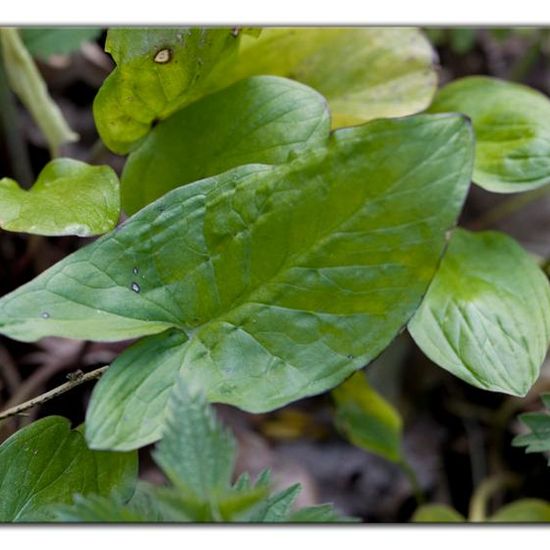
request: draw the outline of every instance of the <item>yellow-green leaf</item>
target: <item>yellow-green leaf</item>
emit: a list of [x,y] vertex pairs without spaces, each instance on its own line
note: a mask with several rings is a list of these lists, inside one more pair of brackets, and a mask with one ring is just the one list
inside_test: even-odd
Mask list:
[[70,159],[56,159],[47,164],[30,190],[23,189],[12,179],[6,178],[0,179],[0,227],[4,230],[54,236],[68,235],[89,236],[106,233],[116,226],[120,213],[119,183],[115,173],[109,166],[92,166],[82,162]]

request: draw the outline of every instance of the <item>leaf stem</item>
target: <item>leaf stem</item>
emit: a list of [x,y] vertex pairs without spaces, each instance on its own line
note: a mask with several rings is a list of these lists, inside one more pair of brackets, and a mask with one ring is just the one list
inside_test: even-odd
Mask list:
[[0,412],[0,421],[19,414],[29,409],[46,402],[86,382],[100,378],[105,371],[109,367],[108,365],[99,368],[87,373],[83,373],[80,371],[75,372],[69,381],[53,389],[25,402],[10,408],[4,411]]
[[416,473],[407,460],[404,457],[398,464],[407,478],[410,484],[414,494],[416,500],[418,505],[422,505],[425,501],[425,496],[420,486]]
[[[8,84],[8,78],[5,69],[2,53],[0,50],[0,127],[2,134],[0,140],[5,142],[7,157],[12,176],[16,179],[21,186],[26,189],[30,188],[34,180],[34,176],[32,170],[27,146],[21,130],[21,125],[14,96]],[[0,177],[6,176],[6,173],[1,173]]]
[[506,473],[504,474],[498,474],[484,480],[475,491],[470,501],[469,516],[468,520],[471,522],[482,522],[486,521],[487,515],[487,507],[490,499],[497,491],[505,487],[513,485],[517,482],[517,478],[511,474]]

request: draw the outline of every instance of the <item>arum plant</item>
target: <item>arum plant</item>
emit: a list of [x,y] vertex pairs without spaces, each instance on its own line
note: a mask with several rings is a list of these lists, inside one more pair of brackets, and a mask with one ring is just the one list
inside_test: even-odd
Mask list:
[[[5,229],[49,234],[104,235],[0,299],[0,334],[28,343],[49,336],[99,341],[138,340],[119,355],[95,387],[87,412],[84,435],[90,450],[130,452],[176,432],[170,400],[195,402],[181,387],[198,388],[206,401],[230,404],[253,413],[269,411],[305,397],[336,389],[343,429],[397,462],[404,462],[395,437],[401,426],[389,408],[370,394],[362,419],[389,433],[377,439],[348,426],[356,421],[349,400],[365,404],[345,381],[379,355],[406,328],[432,362],[477,388],[523,396],[535,382],[550,341],[550,287],[536,261],[510,237],[496,232],[473,232],[455,228],[472,182],[496,193],[520,192],[550,183],[548,98],[524,86],[478,77],[457,80],[438,91],[432,47],[417,29],[279,29],[117,28],[108,31],[106,47],[117,65],[97,94],[93,107],[97,130],[108,149],[128,157],[121,178],[121,205],[130,218],[115,228],[119,211],[117,178],[109,168],[84,166],[67,159],[46,167],[31,192],[19,192],[12,180],[0,182],[0,222]],[[113,508],[99,494],[63,517],[93,517]],[[55,214],[55,205],[72,185],[77,203],[71,219]],[[182,480],[162,458],[159,462],[176,486]],[[219,502],[215,518],[212,509],[203,518],[226,519]],[[133,506],[127,517],[151,517]],[[34,215],[46,197],[53,207]],[[241,483],[254,493],[264,485]]]

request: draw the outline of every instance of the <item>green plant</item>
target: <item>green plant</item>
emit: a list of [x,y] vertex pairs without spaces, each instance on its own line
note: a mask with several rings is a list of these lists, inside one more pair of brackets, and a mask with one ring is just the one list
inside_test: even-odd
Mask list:
[[[550,341],[550,290],[547,278],[531,256],[509,237],[495,232],[474,233],[455,227],[471,182],[495,193],[528,191],[550,183],[550,102],[544,95],[520,85],[483,77],[461,78],[438,91],[432,48],[419,31],[410,29],[121,29],[108,31],[106,48],[117,64],[94,100],[94,117],[102,142],[115,153],[128,155],[121,179],[121,206],[131,217],[114,229],[120,209],[117,178],[109,167],[92,167],[67,159],[52,159],[31,191],[19,190],[13,180],[0,180],[0,224],[4,229],[52,235],[103,235],[0,300],[0,333],[27,343],[49,335],[106,342],[142,338],[119,355],[94,389],[83,432],[91,450],[131,451],[162,438],[156,457],[175,488],[138,491],[139,502],[126,506],[105,494],[80,497],[60,514],[64,519],[175,520],[253,520],[248,511],[267,495],[265,481],[229,483],[232,443],[217,428],[190,434],[185,419],[175,423],[171,402],[203,423],[206,407],[183,388],[197,386],[209,402],[229,403],[250,412],[264,412],[335,387],[338,424],[357,444],[408,467],[399,444],[400,417],[354,373],[378,356],[405,327],[431,361],[476,387],[523,397],[535,382]],[[201,438],[212,437],[221,445],[207,450],[223,461],[223,475],[206,488],[189,487],[194,472],[172,470],[174,460],[181,460],[182,468],[202,467],[180,446]],[[40,91],[31,63],[16,66],[14,50],[31,59],[14,29],[2,33],[5,67],[24,103],[27,88]],[[265,502],[283,501],[280,520],[332,518],[332,512],[288,512],[295,489]],[[50,137],[52,155],[69,133]],[[62,217],[54,212],[69,199],[75,206]],[[200,475],[214,476],[220,463]],[[61,124],[44,121],[44,131]]]

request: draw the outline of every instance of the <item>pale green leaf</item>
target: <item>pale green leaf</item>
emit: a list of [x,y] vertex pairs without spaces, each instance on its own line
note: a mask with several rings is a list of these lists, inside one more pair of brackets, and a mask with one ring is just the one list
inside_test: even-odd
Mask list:
[[462,112],[472,119],[476,137],[476,157],[473,178],[475,183],[490,191],[504,193],[512,193],[537,188],[550,182],[550,99],[543,94],[523,85],[487,77],[476,76],[459,79],[447,85],[439,91],[429,111],[434,113],[451,112]]
[[324,98],[312,90],[296,82],[276,77],[253,77],[239,82],[226,89],[206,97],[179,111],[157,125],[149,134],[138,149],[129,156],[121,180],[122,205],[125,211],[132,214],[165,193],[181,185],[223,172],[231,168],[250,163],[278,164],[287,161],[290,156],[306,148],[326,142],[330,125],[329,115]]
[[0,44],[5,68],[10,86],[30,113],[46,139],[48,143],[52,156],[56,156],[59,148],[62,144],[78,140],[79,135],[72,131],[59,108],[49,95],[46,85],[31,56],[27,50],[16,28],[0,28]]
[[[114,340],[155,333],[172,326],[190,337],[182,346],[181,371],[186,378],[204,388],[210,400],[229,403],[251,411],[267,411],[299,398],[329,390],[378,355],[405,325],[418,306],[434,274],[445,244],[445,233],[455,222],[469,185],[473,148],[470,129],[463,117],[422,115],[410,118],[373,121],[363,126],[334,132],[327,147],[310,152],[282,166],[249,165],[174,190],[140,211],[115,231],[71,255],[35,279],[0,300],[0,332],[25,341],[53,335],[100,340]],[[129,408],[120,396],[113,397],[106,386],[114,383],[114,376],[101,380],[94,391],[91,408],[102,409],[102,415],[88,415],[88,439],[95,448],[105,444],[101,436],[92,436],[110,408],[122,420],[143,414]],[[122,425],[117,436],[118,445],[142,445],[147,441]],[[117,373],[128,379],[132,361],[126,361]],[[164,410],[167,395],[163,392],[154,410]],[[147,422],[162,424],[162,415]],[[160,356],[156,368],[166,359]]]
[[[95,495],[84,496],[80,495],[76,495],[72,504],[68,505],[55,507],[54,511],[56,520],[62,522],[95,523],[138,523],[155,521],[148,516],[140,513],[127,504],[123,504],[111,498]],[[161,521],[160,518],[156,521]]]
[[464,517],[455,510],[449,506],[441,504],[427,504],[419,507],[415,512],[411,521],[417,523],[458,523],[467,521]]
[[231,56],[217,66],[208,79],[205,88],[218,88],[248,76],[266,74],[285,76],[306,84],[319,91],[328,101],[333,117],[333,125],[337,127],[360,123],[376,118],[401,116],[416,113],[428,107],[436,90],[437,76],[434,64],[435,54],[430,44],[418,29],[412,28],[369,27],[353,28],[307,28],[264,28],[259,38],[244,36],[241,43],[238,56]]
[[550,522],[550,503],[543,500],[534,499],[522,499],[507,505],[499,509],[489,520],[490,522],[505,523],[545,523]]
[[54,518],[53,505],[72,502],[74,494],[96,494],[127,501],[133,493],[137,475],[137,453],[96,452],[88,449],[83,436],[79,431],[71,431],[69,423],[65,418],[52,416],[38,421],[18,431],[0,446],[0,520],[5,522],[50,520]]
[[194,92],[218,61],[237,49],[240,38],[234,30],[226,28],[165,28],[109,28],[105,49],[114,57],[117,67],[104,82],[94,101],[94,117],[99,134],[106,145],[115,152],[123,154],[134,148],[150,129],[154,121],[165,118],[192,100]]
[[12,179],[6,178],[0,179],[0,227],[4,230],[54,236],[68,235],[89,236],[106,233],[116,226],[120,213],[119,183],[115,173],[109,166],[92,166],[82,162],[70,159],[56,159],[47,164],[30,190],[23,189]]
[[395,408],[373,389],[369,384],[363,372],[358,372],[331,392],[336,404],[335,422],[337,426],[353,444],[363,449],[374,453],[394,462],[401,462],[403,458],[401,445],[402,429],[402,420]]
[[470,233],[464,230],[455,230],[447,252],[422,304],[409,324],[409,331],[418,345],[432,361],[470,384],[488,390],[521,396],[525,395],[537,378],[550,342],[550,288],[547,278],[528,254],[512,239],[503,234],[495,232]]
[[68,54],[79,49],[82,43],[92,41],[99,37],[102,31],[102,28],[92,27],[27,27],[20,29],[21,37],[29,52],[35,57],[42,59],[48,59],[51,55]]

